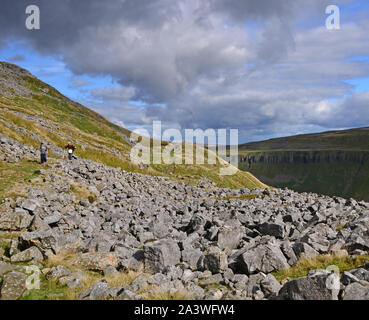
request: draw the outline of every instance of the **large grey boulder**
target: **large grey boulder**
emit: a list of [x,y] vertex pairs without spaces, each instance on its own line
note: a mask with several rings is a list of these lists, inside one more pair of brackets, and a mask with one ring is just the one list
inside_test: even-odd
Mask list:
[[38,248],[33,246],[23,251],[16,254],[11,257],[11,262],[27,262],[32,261],[36,262],[39,261],[43,261],[43,255],[39,249]]
[[105,299],[109,296],[110,292],[110,287],[106,280],[104,279],[103,279],[79,294],[77,297],[78,299],[87,300],[101,300]]
[[145,271],[153,273],[157,273],[163,271],[167,267],[180,263],[181,255],[180,249],[176,241],[167,239],[163,240],[160,240],[144,246],[144,255]]
[[202,255],[202,253],[200,249],[189,248],[185,248],[181,253],[182,257],[182,261],[188,264],[192,269],[196,269],[200,258]]
[[325,238],[323,234],[316,232],[314,232],[309,234],[302,237],[300,241],[306,243],[314,249],[320,253],[327,253],[330,247],[330,241]]
[[319,254],[319,252],[318,252],[305,242],[295,242],[293,245],[293,249],[297,258],[300,259],[309,259],[317,257]]
[[51,279],[53,280],[68,276],[71,274],[71,271],[67,268],[61,265],[54,267],[46,274],[46,279],[51,280]]
[[1,300],[16,300],[22,296],[26,291],[26,283],[27,275],[24,274],[20,272],[13,271],[4,275],[1,288],[0,295]]
[[4,262],[0,261],[0,276],[2,276],[7,273],[11,271],[13,271],[17,269],[17,266]]
[[291,266],[297,263],[298,261],[298,259],[293,249],[293,244],[288,241],[283,241],[280,246],[280,247],[288,262]]
[[278,294],[278,299],[285,300],[338,300],[338,295],[340,287],[339,276],[335,273],[330,273],[327,271],[319,271],[312,276],[304,277],[295,279],[287,282],[281,289]]
[[260,281],[260,285],[261,289],[266,297],[272,296],[276,296],[282,287],[282,286],[276,279],[272,274],[268,274],[264,276],[266,277]]
[[220,228],[217,235],[218,239],[217,244],[219,248],[224,249],[233,249],[237,248],[239,244],[242,237],[242,235],[239,227],[235,227],[225,226]]
[[346,271],[342,273],[341,280],[340,280],[342,284],[346,286],[352,283],[359,282],[360,280],[350,272]]
[[247,250],[242,254],[238,257],[236,267],[238,273],[243,273],[248,275],[261,272],[267,273],[271,273],[271,272],[289,268],[290,267],[278,244],[273,242],[266,244],[262,244]]
[[39,203],[35,200],[29,199],[25,199],[22,203],[22,208],[32,213],[39,207]]
[[350,270],[350,273],[360,280],[363,280],[369,282],[369,270],[362,268],[358,268],[356,269]]
[[198,262],[198,269],[202,271],[208,270],[215,274],[219,273],[227,269],[228,266],[227,261],[227,257],[225,253],[219,250],[213,250],[213,252],[211,252],[200,258]]
[[31,225],[33,218],[27,211],[19,208],[16,208],[14,212],[5,212],[0,215],[0,230],[9,231],[20,231],[26,229]]
[[62,215],[58,212],[54,212],[54,213],[44,218],[44,220],[43,220],[45,224],[51,225],[56,223],[60,221],[62,217]]
[[285,232],[284,225],[280,223],[264,223],[259,226],[259,232],[263,235],[268,235],[273,236],[276,238],[278,238],[283,239],[285,236]]
[[369,282],[363,281],[359,281],[361,282],[357,282],[350,284],[345,288],[343,300],[369,300]]
[[91,252],[82,254],[75,259],[74,264],[79,265],[89,270],[96,271],[100,271],[102,272],[106,267],[110,265],[116,267],[118,267],[119,258],[118,257],[115,253],[111,252],[108,253]]

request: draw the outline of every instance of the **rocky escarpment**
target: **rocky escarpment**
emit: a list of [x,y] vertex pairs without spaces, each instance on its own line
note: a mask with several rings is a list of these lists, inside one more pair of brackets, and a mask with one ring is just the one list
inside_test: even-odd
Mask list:
[[247,164],[251,166],[255,163],[272,164],[279,164],[302,163],[323,163],[346,162],[353,162],[357,163],[364,164],[369,162],[369,152],[355,151],[347,151],[333,150],[331,151],[287,151],[273,152],[257,153],[248,155],[240,156],[239,158],[239,162]]
[[369,152],[363,151],[340,151],[329,150],[325,151],[281,151],[251,152],[246,155],[240,156],[239,168],[244,170],[249,171],[263,182],[269,185],[282,188],[287,187],[302,192],[315,192],[323,194],[345,197],[353,197],[360,200],[369,201]]
[[[77,299],[147,299],[157,292],[183,292],[189,299],[369,299],[369,265],[365,262],[359,267],[341,275],[324,270],[312,270],[304,277],[278,282],[273,273],[296,265],[301,258],[313,258],[323,254],[355,257],[369,254],[369,203],[309,193],[299,193],[286,189],[245,189],[236,190],[215,188],[206,181],[198,185],[188,185],[163,178],[127,172],[82,159],[69,161],[55,160],[50,168],[42,169],[26,188],[25,195],[3,201],[0,207],[0,233],[14,235],[0,241],[8,244],[7,250],[0,251],[0,274],[3,278],[0,293],[2,299],[17,299],[26,293],[24,267],[17,263],[37,264],[47,279],[53,279],[60,285],[80,290]],[[0,152],[4,155],[1,161],[16,161],[24,156],[37,157],[37,151],[30,147],[26,149],[14,141],[1,136]],[[113,286],[105,279],[111,274],[123,274],[129,270],[140,274],[132,282],[119,286]],[[59,265],[49,269],[42,264],[65,251],[71,252],[73,268]],[[88,270],[101,274],[105,277],[82,291],[82,284]],[[74,189],[84,189],[84,196],[77,198]]]

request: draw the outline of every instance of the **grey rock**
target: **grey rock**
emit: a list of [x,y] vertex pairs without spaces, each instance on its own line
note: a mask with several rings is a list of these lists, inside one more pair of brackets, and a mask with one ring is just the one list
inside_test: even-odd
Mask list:
[[196,276],[195,273],[188,269],[187,269],[183,271],[183,274],[181,280],[185,283],[191,282],[191,281],[195,279]]
[[338,300],[339,284],[339,278],[337,274],[325,272],[325,273],[316,275],[311,277],[307,277],[299,278],[289,281],[281,288],[278,295],[278,299],[289,300]]
[[345,287],[343,300],[369,300],[369,284],[368,282],[364,283],[360,282],[356,282],[351,284],[349,284],[346,288]]
[[287,259],[288,264],[292,266],[298,262],[298,259],[293,249],[293,248],[292,244],[288,241],[283,241],[280,246],[281,250]]
[[88,252],[90,253],[85,253],[81,255],[76,259],[75,263],[80,265],[89,270],[96,271],[103,271],[106,267],[110,265],[117,268],[119,260],[117,255],[112,252],[108,253]]
[[269,296],[273,295],[276,296],[282,287],[282,286],[276,279],[272,274],[267,274],[263,280],[261,280],[260,285],[262,292],[263,290],[264,295],[268,297]]
[[240,229],[241,228],[235,227],[223,226],[225,227],[220,228],[217,235],[218,239],[217,243],[219,248],[224,249],[233,249],[237,248],[239,244],[242,237],[242,235]]
[[4,262],[0,261],[0,276],[2,276],[7,273],[11,271],[13,271],[17,269],[18,267],[14,265]]
[[50,280],[53,279],[53,280],[68,276],[71,274],[71,271],[67,268],[61,265],[59,265],[57,266],[50,269],[50,270],[46,275],[46,279]]
[[157,273],[153,275],[147,280],[147,282],[148,284],[153,285],[160,285],[162,283],[168,282],[169,280],[169,278],[165,275],[161,273]]
[[56,212],[44,218],[44,223],[48,224],[49,225],[54,224],[58,222],[59,222],[62,217],[62,215],[58,212]]
[[181,253],[182,257],[182,261],[186,263],[192,267],[194,269],[196,269],[199,260],[202,255],[202,254],[201,250],[197,249],[189,248],[185,248]]
[[43,255],[37,247],[31,247],[27,249],[12,256],[11,258],[11,262],[24,262],[35,261],[35,262],[39,261],[43,261],[44,259]]
[[0,292],[0,296],[1,300],[16,300],[22,296],[26,291],[26,283],[27,275],[24,274],[20,272],[13,271],[4,275]]
[[105,267],[103,271],[104,276],[110,276],[116,274],[118,274],[119,273],[116,268],[110,265],[106,267]]
[[140,300],[138,295],[132,291],[127,289],[124,289],[118,296],[119,299],[126,300]]
[[110,287],[108,283],[107,283],[105,279],[103,279],[79,294],[77,297],[78,299],[87,300],[101,300],[106,299],[109,295],[110,291]]
[[350,270],[350,273],[354,276],[360,280],[363,280],[369,282],[369,270],[362,268],[358,268],[356,269]]
[[283,239],[285,236],[285,234],[284,225],[279,223],[264,223],[259,226],[259,231],[264,235],[268,235],[273,236],[277,238]]
[[163,273],[167,275],[168,278],[172,280],[172,281],[177,280],[181,278],[183,274],[183,270],[181,268],[171,265],[173,266],[166,267],[163,271]]
[[346,286],[352,283],[358,282],[361,280],[359,279],[349,272],[346,271],[342,273],[341,280],[340,280],[342,284]]
[[180,263],[181,253],[178,244],[174,241],[168,240],[160,240],[145,246],[144,248],[145,266],[145,271],[155,273],[163,271],[167,267]]
[[77,288],[83,285],[82,281],[85,276],[84,272],[80,271],[76,271],[78,272],[74,272],[66,276],[61,277],[58,279],[58,283],[61,285],[65,285],[70,288]]
[[289,265],[285,257],[279,247],[277,243],[270,243],[266,245],[262,244],[247,250],[247,251],[238,257],[237,266],[237,271],[240,273],[244,273],[248,275],[261,272],[268,273],[280,270],[289,268]]
[[227,257],[225,253],[221,251],[216,251],[218,252],[212,252],[206,255],[201,257],[198,262],[198,269],[202,271],[207,270],[211,271],[214,274],[219,273],[227,269],[228,265],[227,261]]
[[27,199],[23,201],[21,207],[22,205],[22,208],[32,213],[39,207],[39,203],[36,201],[31,199]]
[[295,242],[293,245],[293,249],[297,258],[300,259],[304,258],[308,259],[317,257],[319,254],[319,252],[318,252],[309,245],[307,243],[301,242]]
[[27,211],[19,208],[16,208],[14,212],[5,212],[0,215],[0,230],[9,231],[20,231],[26,229],[31,225],[33,218]]
[[148,283],[147,279],[146,279],[141,275],[140,274],[127,288],[127,289],[133,292],[137,292],[143,290],[148,287]]

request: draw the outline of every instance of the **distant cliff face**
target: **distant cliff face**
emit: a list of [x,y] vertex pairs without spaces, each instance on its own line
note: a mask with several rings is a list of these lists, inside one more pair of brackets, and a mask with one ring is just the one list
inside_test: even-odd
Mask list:
[[369,152],[365,151],[349,151],[326,150],[322,151],[280,151],[254,152],[246,153],[239,157],[239,165],[240,169],[249,171],[256,176],[263,182],[269,185],[277,187],[287,187],[299,191],[313,192],[330,195],[335,195],[345,197],[353,197],[365,200],[369,200]]
[[239,157],[241,163],[246,163],[250,164],[255,163],[273,164],[290,163],[323,163],[327,162],[331,163],[344,161],[357,162],[363,164],[369,161],[369,152],[353,151],[282,151],[280,152],[271,152],[252,154]]

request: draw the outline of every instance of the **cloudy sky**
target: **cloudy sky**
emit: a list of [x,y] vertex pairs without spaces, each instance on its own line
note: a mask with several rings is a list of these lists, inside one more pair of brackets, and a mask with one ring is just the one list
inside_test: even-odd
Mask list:
[[[0,21],[0,60],[11,62],[26,68],[42,80],[52,85],[66,95],[101,113],[112,121],[131,129],[150,126],[153,120],[162,120],[166,128],[238,128],[240,134],[239,141],[245,142],[295,134],[365,126],[369,126],[369,1],[339,0],[120,0],[1,0]],[[30,31],[25,28],[26,8],[30,4],[38,5],[41,12],[41,29]],[[339,5],[341,16],[341,29],[328,31],[325,24],[326,7],[331,4]]]

